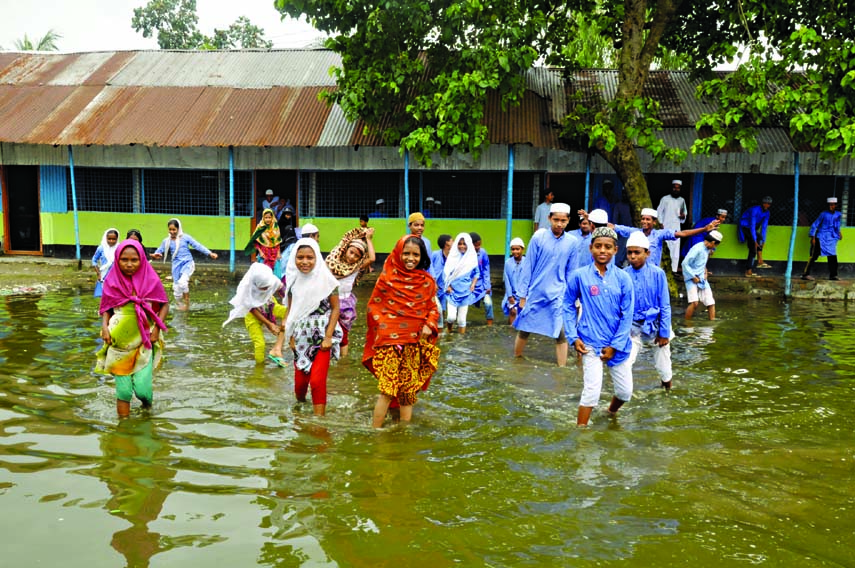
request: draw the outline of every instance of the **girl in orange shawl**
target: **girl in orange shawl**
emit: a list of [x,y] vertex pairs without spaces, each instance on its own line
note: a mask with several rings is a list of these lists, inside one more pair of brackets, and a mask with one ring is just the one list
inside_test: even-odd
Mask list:
[[418,392],[426,386],[437,367],[440,349],[435,345],[438,335],[438,310],[435,302],[436,284],[428,272],[430,261],[424,244],[420,238],[408,235],[400,239],[386,261],[368,303],[366,342],[363,357],[363,365],[377,378],[380,392],[373,413],[373,427],[381,428],[391,402],[396,401],[400,404],[400,419],[408,423],[412,417],[412,407],[416,403]]
[[[280,254],[280,245],[282,241],[279,227],[272,209],[267,208],[263,210],[262,220],[257,226],[244,250],[250,254],[254,248],[258,255],[258,259],[273,270],[276,268],[276,263]],[[276,276],[281,277],[281,273]]]

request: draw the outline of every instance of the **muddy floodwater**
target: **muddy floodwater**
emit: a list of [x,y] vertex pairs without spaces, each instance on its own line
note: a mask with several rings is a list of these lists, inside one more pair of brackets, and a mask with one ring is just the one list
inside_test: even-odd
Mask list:
[[[97,302],[88,291],[0,297],[0,566],[120,567],[125,566],[429,566],[847,566],[855,563],[855,309],[843,303],[719,301],[719,321],[675,319],[674,391],[661,392],[649,352],[636,365],[636,394],[613,422],[599,413],[611,395],[609,379],[590,429],[574,427],[582,374],[576,366],[558,370],[550,341],[533,338],[524,361],[511,359],[513,335],[505,324],[487,328],[476,309],[467,335],[443,338],[440,370],[416,408],[412,426],[375,431],[369,427],[376,382],[359,364],[364,326],[360,312],[350,356],[330,370],[328,417],[313,419],[311,407],[293,401],[293,370],[255,366],[246,332],[240,321],[222,330],[230,290],[194,292],[192,312],[171,314],[165,363],[156,378],[154,410],[144,413],[135,401],[131,419],[116,420],[113,381],[92,373],[99,329]],[[370,289],[360,288],[360,311]]]

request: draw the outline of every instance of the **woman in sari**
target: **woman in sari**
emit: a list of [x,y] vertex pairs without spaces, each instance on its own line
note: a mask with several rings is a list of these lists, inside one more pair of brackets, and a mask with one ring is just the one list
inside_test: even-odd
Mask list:
[[426,248],[420,238],[408,235],[401,238],[386,260],[368,304],[366,344],[363,355],[363,364],[378,380],[379,395],[373,413],[373,427],[382,427],[389,406],[395,400],[400,406],[400,421],[411,421],[413,408],[419,391],[425,389],[437,367],[440,349],[435,345],[438,335],[438,309],[435,301],[436,283],[427,271],[430,265]]
[[273,210],[268,208],[263,211],[262,220],[257,226],[251,237],[249,242],[245,248],[246,252],[251,253],[254,249],[257,254],[258,260],[274,270],[280,254],[281,234]]
[[348,351],[348,340],[349,332],[356,318],[356,309],[357,299],[353,290],[359,278],[375,260],[375,253],[372,239],[374,228],[356,228],[345,233],[340,242],[325,259],[327,266],[338,281],[340,308],[339,322],[344,333],[341,345],[341,357],[347,356]]

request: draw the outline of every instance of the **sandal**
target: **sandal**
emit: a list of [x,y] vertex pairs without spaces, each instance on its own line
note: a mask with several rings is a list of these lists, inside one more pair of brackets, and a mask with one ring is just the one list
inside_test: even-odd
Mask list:
[[268,354],[268,358],[274,362],[280,367],[282,368],[286,368],[287,364],[284,358],[275,356],[271,354]]
[[757,265],[756,268],[761,268],[766,269],[771,268],[771,265],[768,264],[764,262],[764,263]]

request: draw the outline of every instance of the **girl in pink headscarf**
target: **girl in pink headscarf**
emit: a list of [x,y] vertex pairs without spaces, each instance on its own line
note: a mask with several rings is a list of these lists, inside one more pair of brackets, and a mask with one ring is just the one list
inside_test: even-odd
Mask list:
[[101,337],[105,343],[97,355],[96,371],[114,375],[116,385],[117,409],[119,417],[127,417],[130,413],[130,401],[135,394],[146,409],[152,405],[152,373],[159,366],[163,345],[160,332],[167,329],[164,320],[168,312],[168,299],[161,280],[147,260],[143,247],[136,240],[128,239],[118,245],[115,256],[115,265],[104,280],[100,311],[102,318]]

